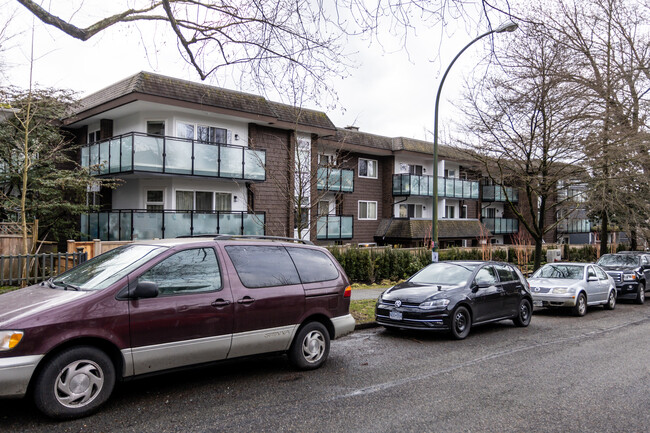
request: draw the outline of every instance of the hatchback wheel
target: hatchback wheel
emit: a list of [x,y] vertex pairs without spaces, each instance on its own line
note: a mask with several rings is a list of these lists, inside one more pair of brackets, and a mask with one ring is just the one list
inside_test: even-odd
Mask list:
[[576,304],[573,308],[573,314],[580,317],[585,315],[587,311],[587,302],[586,297],[583,293],[579,293],[578,297],[576,301]]
[[36,378],[34,389],[34,401],[38,409],[50,417],[60,419],[69,419],[82,417],[91,414],[108,399],[113,390],[116,378],[114,365],[108,356],[102,351],[93,347],[84,346],[73,348],[63,351],[47,362],[44,368]]
[[644,304],[645,298],[645,287],[643,283],[639,283],[638,285],[638,289],[637,296],[635,302],[638,304]]
[[451,332],[452,336],[456,339],[464,339],[470,333],[472,319],[470,314],[466,307],[462,306],[457,307],[452,314],[451,327]]
[[324,325],[319,322],[310,322],[300,329],[293,341],[288,353],[289,359],[293,365],[302,370],[306,370],[315,369],[321,366],[327,359],[330,347],[330,339],[329,334]]
[[615,289],[610,291],[608,298],[608,300],[604,307],[608,310],[612,310],[615,308],[616,304],[616,291]]
[[513,321],[516,326],[523,327],[527,327],[531,321],[532,313],[532,308],[530,302],[526,299],[521,299],[519,306],[518,315]]

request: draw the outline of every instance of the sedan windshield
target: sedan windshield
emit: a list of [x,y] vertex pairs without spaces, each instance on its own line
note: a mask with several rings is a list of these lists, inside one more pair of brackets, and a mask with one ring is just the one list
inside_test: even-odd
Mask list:
[[79,290],[99,290],[107,287],[154,257],[166,250],[165,248],[147,245],[127,245],[102,254],[62,274],[51,281],[54,288],[61,288]]
[[576,265],[571,265],[547,264],[534,273],[531,278],[540,278],[559,279],[582,280],[584,270],[584,266]]
[[412,277],[408,281],[415,283],[426,284],[455,285],[461,285],[466,284],[472,275],[477,264],[473,263],[460,263],[443,262],[439,263],[434,263],[426,267]]
[[639,256],[620,254],[607,254],[603,255],[597,263],[602,266],[610,266],[631,267],[635,267],[639,266]]

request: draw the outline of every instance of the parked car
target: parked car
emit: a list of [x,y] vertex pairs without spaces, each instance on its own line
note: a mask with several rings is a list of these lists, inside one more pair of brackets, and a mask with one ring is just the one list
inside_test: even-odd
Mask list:
[[622,252],[614,254],[605,254],[596,262],[614,279],[619,299],[633,299],[639,304],[643,304],[645,300],[645,292],[649,289],[648,282],[650,282],[650,253],[642,252]]
[[449,331],[454,338],[461,339],[466,338],[473,326],[512,318],[516,326],[529,326],[532,313],[532,299],[527,281],[519,270],[508,263],[467,261],[450,261],[430,264],[415,274],[406,281],[385,291],[378,299],[375,312],[376,322],[388,328],[401,328],[440,331]]
[[286,352],[290,361],[299,369],[319,368],[328,358],[331,340],[353,331],[355,321],[349,313],[351,288],[345,272],[327,250],[311,245],[271,239],[220,236],[213,239],[186,238],[133,243],[105,253],[47,282],[0,295],[0,397],[20,397],[30,391],[38,409],[49,416],[63,419],[85,416],[94,411],[108,399],[116,381],[145,374],[261,353]]
[[534,306],[545,307],[564,307],[571,308],[575,316],[584,316],[587,311],[587,306],[602,305],[607,309],[613,310],[616,305],[617,294],[614,280],[606,274],[604,270],[597,265],[581,263],[549,263],[537,270],[528,280],[530,285]]

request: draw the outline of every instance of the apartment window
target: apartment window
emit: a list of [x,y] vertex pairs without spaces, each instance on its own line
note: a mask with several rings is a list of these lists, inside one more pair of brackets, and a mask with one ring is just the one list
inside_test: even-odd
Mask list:
[[423,171],[423,167],[420,165],[409,165],[409,173],[412,174],[416,175],[421,176]]
[[228,193],[220,193],[216,192],[215,195],[215,211],[231,211],[232,205],[232,194]]
[[484,208],[482,212],[482,216],[486,218],[495,218],[496,216],[496,209],[494,208]]
[[176,210],[213,211],[213,192],[209,191],[188,191],[176,190]]
[[177,125],[177,136],[181,138],[192,139],[194,139],[195,125],[193,124],[179,122]]
[[444,172],[444,177],[447,178],[455,178],[455,170],[447,169],[445,169]]
[[147,121],[147,134],[151,135],[164,136],[165,134],[165,122],[163,121]]
[[216,143],[223,144],[227,143],[227,130],[222,128],[210,127],[212,126],[197,125],[197,140],[206,143]]
[[365,159],[359,158],[359,177],[376,178],[378,177],[377,164],[376,160]]
[[336,164],[336,160],[335,155],[329,154],[318,154],[318,162],[317,162],[319,166],[324,166],[324,167],[328,166],[330,167],[335,165]]
[[319,201],[318,208],[318,214],[322,216],[327,215],[329,214],[330,202],[326,200],[322,201]]
[[451,219],[455,218],[455,207],[453,206],[445,206],[445,218],[449,218]]
[[422,218],[423,205],[417,204],[399,204],[399,218]]
[[164,208],[164,192],[161,190],[146,190],[146,200],[145,207],[148,212],[162,211]]
[[465,219],[467,218],[467,205],[463,205],[460,210],[461,211],[460,216],[460,218]]
[[358,201],[358,220],[377,220],[377,201]]
[[100,131],[98,130],[94,131],[93,131],[88,134],[88,142],[89,144],[92,143],[99,141],[100,141]]

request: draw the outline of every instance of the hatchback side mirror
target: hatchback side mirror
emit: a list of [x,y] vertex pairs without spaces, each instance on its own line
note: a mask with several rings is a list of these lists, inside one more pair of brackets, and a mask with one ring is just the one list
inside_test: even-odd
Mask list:
[[149,281],[140,281],[134,289],[130,292],[129,298],[134,299],[138,299],[153,298],[158,296],[159,292],[158,286],[155,282]]
[[587,280],[589,282],[598,281],[598,278],[595,276],[589,276]]

